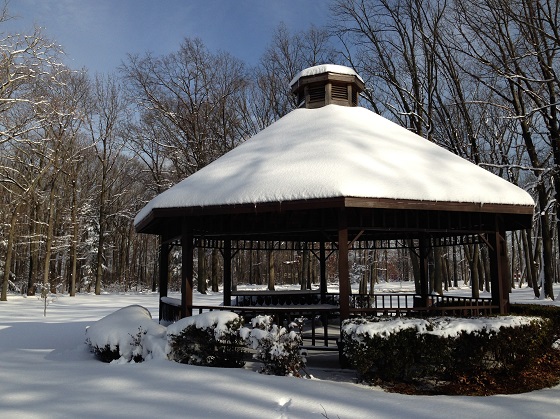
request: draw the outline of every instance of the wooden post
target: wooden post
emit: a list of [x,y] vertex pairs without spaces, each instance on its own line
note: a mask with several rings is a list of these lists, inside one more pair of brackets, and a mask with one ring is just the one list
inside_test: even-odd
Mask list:
[[339,304],[341,328],[340,333],[340,338],[338,343],[339,355],[339,362],[342,367],[348,367],[348,361],[345,357],[342,336],[342,322],[349,318],[350,312],[350,288],[349,273],[348,252],[349,248],[348,241],[348,230],[347,217],[345,208],[341,208],[339,214],[338,241],[338,262],[339,284]]
[[224,267],[223,276],[224,274],[223,283],[223,306],[231,306],[232,276],[232,271],[231,267],[232,259],[231,240],[227,239],[229,240],[224,240],[224,246],[223,257]]
[[161,301],[162,297],[166,297],[168,294],[169,267],[169,259],[170,247],[168,243],[161,243],[160,247],[159,260],[159,292],[160,296],[159,303],[159,321],[163,320],[162,319],[162,303]]
[[320,287],[321,303],[324,304],[326,303],[327,286],[326,265],[326,257],[325,242],[323,239],[320,243],[320,251],[319,255],[320,271]]
[[338,256],[339,290],[339,298],[341,322],[349,318],[349,305],[350,289],[349,274],[348,251],[348,230],[346,213],[344,208],[341,208],[339,215],[338,242]]
[[421,307],[428,307],[428,300],[429,288],[428,284],[429,280],[428,264],[428,260],[429,250],[428,240],[425,236],[421,236],[419,240],[419,253],[420,275]]
[[182,227],[181,246],[182,244],[182,271],[181,294],[181,304],[182,312],[181,310],[182,317],[188,317],[192,316],[193,292],[193,275],[194,271],[193,250],[194,247],[193,242],[193,236],[192,231],[186,220],[183,220]]

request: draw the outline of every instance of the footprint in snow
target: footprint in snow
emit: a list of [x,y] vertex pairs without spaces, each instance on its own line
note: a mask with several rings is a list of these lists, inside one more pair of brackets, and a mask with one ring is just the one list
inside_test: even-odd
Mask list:
[[280,419],[287,419],[288,417],[286,414],[292,402],[292,399],[288,397],[283,397],[278,400],[278,406],[276,410],[281,413],[280,414]]

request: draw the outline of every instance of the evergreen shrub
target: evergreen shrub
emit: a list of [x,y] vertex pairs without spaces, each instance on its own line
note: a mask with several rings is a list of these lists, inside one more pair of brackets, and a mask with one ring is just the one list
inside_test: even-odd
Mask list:
[[267,315],[254,317],[251,321],[252,329],[244,327],[241,331],[241,335],[249,347],[255,350],[254,358],[264,364],[260,372],[265,374],[283,376],[287,375],[292,376],[301,377],[306,364],[306,360],[305,353],[302,349],[303,340],[301,336],[300,327],[297,323],[291,323],[288,328],[274,324],[272,317]]
[[108,363],[113,362],[111,361],[117,360],[121,357],[120,352],[118,346],[112,348],[110,344],[105,345],[100,347],[92,345],[86,340],[89,345],[91,350],[97,359],[103,362]]
[[556,341],[560,339],[560,307],[556,306],[548,305],[524,304],[512,304],[510,307],[510,313],[515,315],[526,316],[536,316],[546,318],[550,320],[551,324],[549,329],[551,341]]
[[550,349],[550,322],[546,319],[531,317],[511,325],[497,317],[494,326],[492,318],[478,319],[409,319],[394,318],[354,319],[348,320],[343,324],[342,337],[344,354],[348,361],[358,372],[362,380],[373,383],[377,380],[409,382],[421,379],[450,380],[463,376],[474,376],[490,371],[511,374],[515,374]]
[[150,312],[145,308],[137,305],[133,305],[118,310],[99,320],[86,329],[86,343],[97,358],[104,362],[142,362],[153,357],[154,352],[158,357],[163,350],[158,342],[164,342],[166,328],[152,320]]
[[209,312],[182,319],[168,327],[168,358],[177,362],[194,365],[216,367],[242,367],[244,363],[244,342],[239,333],[243,320],[237,314],[229,312]]

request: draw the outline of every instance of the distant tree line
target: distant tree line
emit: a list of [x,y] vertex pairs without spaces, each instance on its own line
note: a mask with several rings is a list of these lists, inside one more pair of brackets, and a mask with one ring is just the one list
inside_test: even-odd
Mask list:
[[[559,53],[560,49],[559,6],[556,0],[335,0],[330,3],[332,23],[323,28],[311,27],[295,34],[280,24],[257,65],[252,67],[226,52],[211,52],[199,38],[186,38],[174,53],[163,55],[128,55],[114,75],[93,75],[66,67],[57,46],[38,30],[23,35],[2,32],[2,24],[9,16],[6,6],[0,17],[0,300],[6,300],[9,291],[33,294],[38,284],[48,284],[53,290],[67,293],[157,288],[158,239],[134,233],[133,218],[149,199],[197,171],[297,107],[288,82],[303,68],[324,63],[351,65],[366,81],[360,104],[531,192],[537,204],[532,229],[509,235],[512,287],[527,282],[538,295],[554,298],[552,286],[558,279],[560,219],[557,214],[560,189]],[[238,280],[266,284],[289,282],[308,287],[317,277],[316,261],[303,244],[300,248],[279,252],[245,251],[236,256],[234,267]],[[489,278],[487,253],[483,245],[471,244],[449,250],[435,248],[431,257],[432,289],[437,291],[462,281],[482,291]],[[354,252],[353,276],[363,292],[372,292],[378,279],[414,279],[415,254],[392,248]],[[197,255],[200,292],[219,287],[221,258],[217,252],[200,247]]]

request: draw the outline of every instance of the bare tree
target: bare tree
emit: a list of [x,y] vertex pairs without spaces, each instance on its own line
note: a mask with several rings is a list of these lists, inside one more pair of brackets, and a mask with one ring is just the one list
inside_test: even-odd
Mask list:
[[[5,249],[4,268],[0,297],[1,302],[6,300],[11,269],[13,252],[16,236],[16,229],[20,210],[34,193],[43,177],[47,176],[52,169],[56,170],[56,162],[47,142],[33,134],[45,123],[44,116],[38,111],[44,103],[44,98],[36,95],[37,87],[46,83],[58,84],[59,61],[57,48],[37,30],[31,35],[10,35],[0,41],[0,145],[5,156],[0,169],[0,187],[4,195],[9,197],[5,213],[0,214],[7,224],[7,241]],[[7,17],[4,10],[0,22]]]
[[[553,280],[552,220],[557,212],[559,192],[560,136],[558,114],[558,99],[559,85],[557,61],[560,44],[558,19],[559,6],[557,1],[538,0],[487,0],[480,2],[456,2],[455,11],[461,24],[457,28],[464,56],[477,65],[467,72],[472,78],[481,82],[501,100],[494,103],[502,112],[503,116],[516,122],[515,131],[522,140],[526,155],[525,162],[534,177],[534,187],[537,196],[544,276],[545,280],[544,291],[545,297],[554,298],[552,287]],[[554,197],[549,194],[552,189]]]
[[245,94],[241,93],[245,88],[248,82],[243,63],[226,53],[211,54],[199,39],[185,39],[178,51],[163,57],[157,57],[147,54],[143,57],[130,56],[122,68],[125,79],[140,110],[143,118],[150,118],[151,123],[155,123],[160,134],[151,139],[165,149],[166,159],[172,163],[175,176],[175,182],[197,171],[244,140],[244,131],[240,124],[241,118],[238,112],[244,107]]
[[285,115],[292,110],[298,107],[297,98],[291,93],[290,82],[300,71],[308,67],[336,62],[337,55],[330,41],[330,34],[327,29],[311,26],[308,30],[293,34],[288,31],[286,25],[282,23],[277,28],[270,43],[255,70],[255,82],[250,100],[251,114],[256,122],[255,127],[256,131],[263,129],[271,123]]
[[92,89],[92,106],[88,117],[88,131],[92,143],[95,144],[96,156],[100,166],[100,171],[97,186],[98,195],[97,208],[98,217],[97,221],[98,235],[95,268],[95,294],[100,294],[104,271],[105,247],[106,234],[108,230],[108,217],[110,213],[109,203],[112,192],[112,187],[118,179],[118,172],[123,169],[122,162],[123,158],[122,153],[124,146],[118,135],[118,125],[125,112],[125,105],[119,85],[115,78],[109,76],[104,78],[99,76],[95,79]]
[[46,220],[47,230],[44,242],[46,247],[45,252],[43,274],[43,286],[49,283],[51,268],[51,258],[53,249],[55,225],[57,221],[57,213],[63,210],[64,206],[58,203],[62,198],[63,185],[68,181],[72,186],[72,256],[72,278],[71,295],[75,295],[75,285],[77,256],[76,252],[78,237],[76,186],[77,166],[83,157],[83,152],[87,145],[80,141],[81,130],[85,121],[86,107],[88,102],[89,88],[87,77],[84,73],[66,69],[58,71],[59,83],[50,83],[42,85],[35,92],[35,96],[44,98],[44,102],[37,108],[37,113],[44,121],[40,134],[44,141],[48,140],[50,145],[48,157],[52,164],[52,170],[46,183],[48,191],[48,216]]

